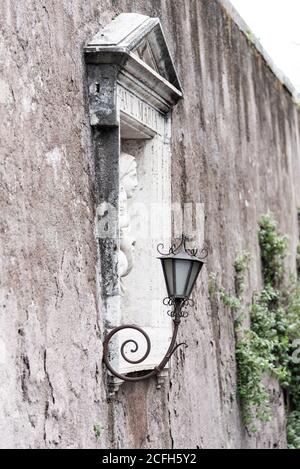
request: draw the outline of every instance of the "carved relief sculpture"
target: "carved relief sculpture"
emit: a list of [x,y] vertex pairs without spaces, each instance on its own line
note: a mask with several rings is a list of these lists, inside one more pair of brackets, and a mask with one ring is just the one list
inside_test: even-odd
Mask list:
[[119,220],[120,224],[120,242],[119,265],[119,271],[121,291],[124,295],[125,289],[121,278],[128,275],[132,269],[133,265],[133,257],[135,242],[135,240],[131,233],[130,226],[130,216],[128,210],[128,199],[132,198],[138,184],[137,173],[137,164],[134,156],[122,152],[120,156],[120,194],[119,198],[120,208]]

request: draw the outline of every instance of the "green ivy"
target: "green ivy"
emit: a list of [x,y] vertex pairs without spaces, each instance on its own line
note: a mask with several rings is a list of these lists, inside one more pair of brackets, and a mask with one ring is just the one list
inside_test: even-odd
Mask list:
[[300,449],[300,411],[294,411],[289,414],[288,418],[287,433],[288,445],[288,449]]
[[283,261],[286,254],[288,243],[288,237],[279,235],[277,228],[277,224],[273,216],[269,213],[261,218],[259,225],[259,231],[258,235],[261,252],[262,268],[263,277],[265,285],[270,285],[275,287],[281,284],[284,272],[284,265]]
[[240,310],[241,306],[239,299],[234,296],[227,293],[224,288],[220,288],[219,292],[220,298],[222,302],[225,306],[230,308],[233,312],[236,312]]
[[293,344],[295,340],[300,338],[300,281],[291,276],[287,286],[284,281],[284,262],[288,245],[288,238],[279,234],[276,221],[270,213],[262,217],[259,224],[258,237],[261,252],[262,270],[264,287],[260,294],[253,294],[250,310],[251,328],[246,330],[241,319],[242,303],[242,295],[245,289],[245,275],[248,269],[251,258],[249,253],[243,252],[237,257],[234,264],[235,274],[235,295],[228,294],[223,288],[216,289],[223,304],[231,309],[235,314],[240,313],[235,322],[236,340],[237,382],[237,390],[242,406],[244,423],[250,431],[256,431],[255,420],[267,421],[271,419],[269,391],[263,383],[263,379],[266,374],[276,377],[281,385],[287,392],[289,401],[287,431],[288,444],[290,448],[300,448],[300,365],[295,363],[292,357],[295,349]]
[[254,332],[250,330],[245,333],[242,339],[237,339],[236,348],[236,358],[238,367],[237,384],[238,395],[242,403],[243,418],[245,425],[254,433],[257,429],[254,423],[257,418],[263,421],[268,421],[271,417],[269,406],[269,395],[267,390],[262,382],[263,374],[268,370],[269,366],[267,358],[262,356],[258,351],[262,349],[265,351],[265,345]]
[[102,429],[101,429],[100,425],[96,424],[95,425],[94,423],[93,428],[94,435],[97,441],[98,440],[100,439]]
[[250,253],[246,251],[243,251],[236,259],[234,263],[235,275],[235,289],[237,297],[242,297],[240,296],[244,293],[245,287],[245,273],[247,270],[249,266],[251,259],[252,258]]

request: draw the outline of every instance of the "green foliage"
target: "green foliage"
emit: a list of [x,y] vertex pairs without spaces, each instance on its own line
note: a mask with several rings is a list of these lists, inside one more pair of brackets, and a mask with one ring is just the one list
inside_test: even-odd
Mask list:
[[252,31],[251,30],[247,30],[245,33],[247,38],[249,41],[249,42],[253,43],[255,41],[255,37]]
[[[276,377],[288,394],[290,403],[287,430],[288,443],[290,448],[300,448],[300,364],[296,363],[293,354],[295,350],[295,341],[300,338],[300,280],[290,277],[288,285],[284,285],[284,261],[287,249],[287,237],[279,234],[277,228],[277,224],[271,214],[266,214],[260,220],[258,236],[261,253],[264,287],[260,294],[254,294],[250,308],[251,327],[246,331],[242,326],[241,316],[235,321],[236,339],[237,381],[237,391],[242,404],[244,422],[250,431],[256,431],[255,420],[268,421],[271,417],[269,395],[268,390],[263,383],[263,379],[266,374]],[[235,272],[235,286],[236,296],[230,295],[222,287],[218,290],[221,301],[235,313],[241,312],[242,294],[245,289],[245,275],[251,259],[249,253],[243,252],[237,258],[234,264]]]
[[94,423],[93,430],[96,440],[100,440],[99,439],[101,435],[101,430],[102,430],[100,426],[101,425],[95,424]]
[[243,332],[242,334],[237,334],[236,355],[238,371],[238,393],[243,405],[243,413],[244,421],[251,431],[257,430],[252,423],[257,419],[264,421],[269,420],[271,416],[269,406],[269,397],[268,392],[263,383],[263,378],[266,373],[276,376],[282,383],[286,384],[287,376],[286,369],[278,358],[278,351],[283,348],[285,353],[285,340],[280,337],[279,331],[284,329],[281,316],[277,314],[275,306],[278,299],[277,292],[270,287],[266,287],[259,295],[254,295],[250,311],[251,321],[251,329]]
[[242,403],[243,419],[245,424],[250,431],[254,432],[257,430],[254,424],[256,418],[267,422],[271,417],[269,406],[269,397],[268,392],[262,381],[263,375],[268,369],[268,360],[257,351],[263,348],[265,351],[265,346],[256,334],[250,330],[244,335],[242,339],[238,339],[236,345],[236,356],[238,368],[237,385],[237,391]]
[[245,273],[247,270],[249,266],[251,259],[252,258],[250,253],[246,251],[243,251],[236,259],[234,263],[235,275],[235,288],[236,294],[239,298],[242,295],[245,289]]
[[226,292],[224,288],[220,288],[219,292],[220,298],[220,299],[224,305],[224,306],[228,307],[234,312],[236,312],[240,310],[241,306],[239,299],[232,295]]
[[300,447],[300,411],[294,411],[292,412],[291,412],[288,418],[287,430],[288,448],[289,449],[299,449]]
[[290,448],[300,449],[300,378],[300,364],[294,359],[299,357],[299,352],[295,358],[294,355],[299,348],[300,330],[300,279],[291,281],[288,291],[286,292],[287,304],[287,315],[289,328],[288,333],[290,340],[290,348],[287,354],[288,366],[289,373],[288,378],[288,384],[287,388],[289,393],[290,405],[292,411],[288,419],[287,432],[288,443]]
[[284,265],[283,260],[286,254],[288,244],[288,240],[287,236],[279,236],[277,229],[277,223],[272,215],[269,213],[261,217],[259,225],[259,242],[261,251],[262,269],[264,283],[272,285],[274,287],[278,286],[282,281],[284,272]]
[[289,353],[290,343],[288,335],[289,326],[287,316],[285,310],[280,304],[280,294],[269,285],[263,289],[259,296],[257,296],[251,307],[251,329],[261,341],[261,348],[257,348],[257,353],[267,361],[267,371],[278,379],[283,387],[288,387],[289,383],[289,375],[288,365],[290,360]]
[[240,309],[241,305],[239,299],[229,293],[223,288],[218,288],[216,274],[214,273],[210,273],[209,278],[208,288],[209,292],[211,298],[218,296],[222,303],[233,311],[237,311]]

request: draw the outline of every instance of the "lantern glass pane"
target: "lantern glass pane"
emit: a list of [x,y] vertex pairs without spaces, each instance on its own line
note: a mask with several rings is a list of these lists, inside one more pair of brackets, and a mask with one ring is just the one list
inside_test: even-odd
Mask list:
[[173,271],[172,267],[173,265],[173,259],[162,259],[162,261],[164,269],[165,278],[168,294],[169,296],[173,296],[174,294],[174,288],[173,275]]
[[185,294],[185,290],[186,284],[189,274],[191,263],[192,261],[188,260],[176,259],[174,260],[175,266],[175,280],[176,278],[175,286],[175,290],[176,296],[186,296]]
[[190,278],[187,287],[186,292],[186,296],[188,297],[190,296],[198,276],[203,265],[203,263],[193,261],[193,265]]

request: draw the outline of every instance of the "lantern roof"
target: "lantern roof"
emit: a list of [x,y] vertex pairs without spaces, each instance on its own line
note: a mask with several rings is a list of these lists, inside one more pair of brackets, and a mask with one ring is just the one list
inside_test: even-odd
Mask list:
[[157,257],[159,259],[167,259],[182,260],[186,260],[199,262],[203,263],[205,262],[194,255],[190,254],[183,249],[177,253],[173,254],[172,251],[170,254],[164,255]]

